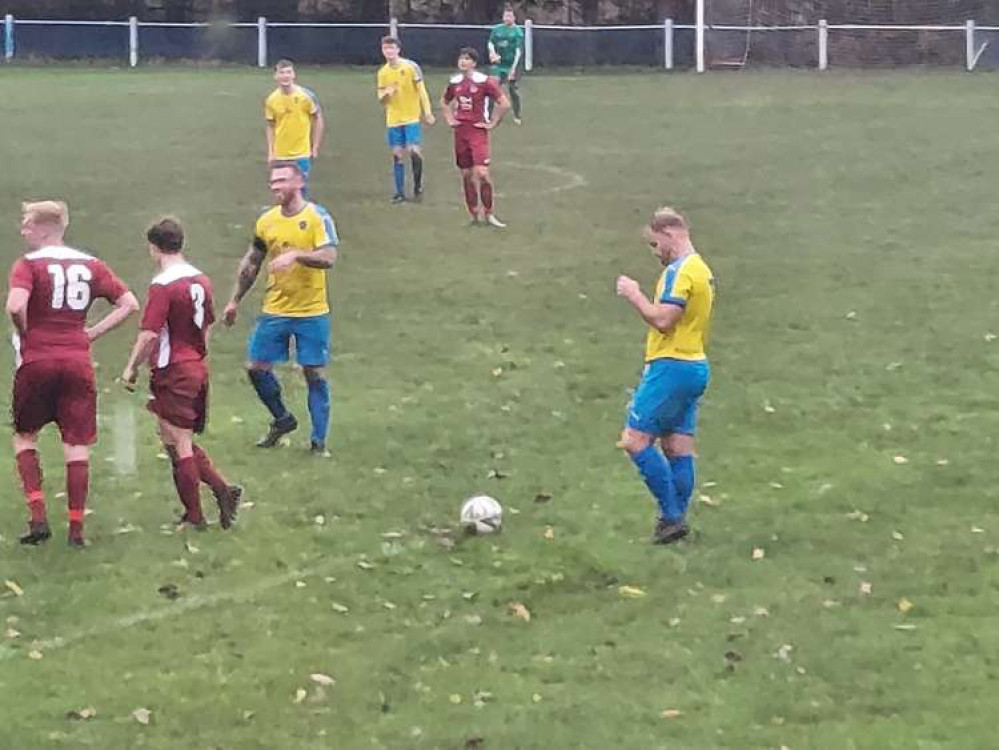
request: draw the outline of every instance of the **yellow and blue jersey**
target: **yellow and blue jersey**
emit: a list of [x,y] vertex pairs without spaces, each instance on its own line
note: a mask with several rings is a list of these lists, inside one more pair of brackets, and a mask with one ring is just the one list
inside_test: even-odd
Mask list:
[[[300,213],[285,217],[280,206],[275,206],[259,216],[255,228],[255,243],[266,247],[265,264],[284,253],[292,250],[313,251],[319,248],[338,245],[338,237],[333,219],[325,208],[315,203],[307,203]],[[313,268],[297,263],[288,269],[277,273],[269,272],[262,310],[264,314],[288,317],[307,317],[328,314],[330,310],[327,294],[327,271],[320,268]]]
[[377,75],[377,87],[381,89],[395,85],[397,91],[385,102],[386,125],[390,128],[419,122],[423,110],[426,93],[422,71],[419,64],[401,57],[397,66],[393,67],[387,63],[380,68]]
[[664,269],[656,288],[655,302],[662,304],[674,304],[683,308],[683,313],[674,327],[666,334],[651,326],[647,336],[645,362],[666,358],[690,361],[706,360],[706,345],[709,337],[714,298],[714,276],[700,254],[693,253],[671,263]]
[[312,148],[311,137],[311,129],[312,117],[320,112],[319,100],[313,91],[295,84],[290,94],[286,94],[279,88],[273,91],[265,100],[265,116],[268,122],[273,124],[275,132],[274,145],[274,156],[278,159],[286,159],[291,160],[310,157]]

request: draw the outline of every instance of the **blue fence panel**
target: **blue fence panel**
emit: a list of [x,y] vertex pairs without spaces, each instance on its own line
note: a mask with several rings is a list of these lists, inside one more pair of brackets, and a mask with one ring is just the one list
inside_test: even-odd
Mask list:
[[302,63],[373,65],[383,62],[380,49],[380,38],[389,33],[388,25],[384,27],[299,27],[269,26],[268,31],[268,56],[271,63],[283,57]]
[[16,57],[37,57],[53,59],[82,59],[86,58],[128,60],[128,26],[80,25],[34,25],[15,22]]
[[426,66],[456,67],[459,48],[470,46],[479,51],[480,56],[479,67],[485,69],[489,64],[487,46],[490,33],[490,28],[444,28],[440,27],[430,28],[420,27],[414,28],[401,25],[399,32],[403,48],[403,54]]
[[257,29],[246,27],[218,26],[184,27],[150,26],[139,25],[139,59],[164,59],[217,60],[245,64],[255,64],[257,57]]
[[662,67],[664,34],[662,27],[616,29],[610,26],[602,29],[557,29],[536,27],[534,31],[534,50],[533,61],[536,66],[632,65]]

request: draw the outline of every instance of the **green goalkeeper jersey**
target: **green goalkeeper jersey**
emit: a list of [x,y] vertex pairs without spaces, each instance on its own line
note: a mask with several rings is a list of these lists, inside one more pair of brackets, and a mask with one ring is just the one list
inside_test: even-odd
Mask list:
[[517,58],[517,53],[523,51],[524,39],[524,31],[517,26],[507,26],[503,23],[493,27],[489,41],[493,46],[496,52],[500,57],[500,61],[493,66],[493,73],[498,74],[509,74]]

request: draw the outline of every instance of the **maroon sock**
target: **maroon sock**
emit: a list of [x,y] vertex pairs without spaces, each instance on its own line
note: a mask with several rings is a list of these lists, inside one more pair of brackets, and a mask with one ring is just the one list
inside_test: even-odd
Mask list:
[[463,184],[465,200],[468,210],[472,215],[476,215],[478,211],[478,193],[474,179],[471,175],[463,175]]
[[175,469],[175,485],[180,499],[186,510],[186,520],[192,523],[200,523],[204,520],[201,507],[199,487],[200,477],[197,462],[193,455],[178,460]]
[[29,449],[16,454],[16,461],[30,515],[31,524],[39,524],[46,522],[46,510],[44,496],[42,490],[42,474],[40,462],[37,450]]
[[74,538],[82,538],[83,531],[84,515],[89,489],[89,461],[74,461],[66,464],[66,481],[68,501],[68,511],[70,536]]
[[481,179],[479,189],[481,197],[481,201],[484,209],[487,214],[491,214],[493,207],[493,188],[491,182],[487,179]]
[[193,445],[193,455],[198,465],[200,481],[208,485],[216,497],[223,497],[228,490],[229,485],[227,481],[215,468],[210,458],[204,450],[199,445]]

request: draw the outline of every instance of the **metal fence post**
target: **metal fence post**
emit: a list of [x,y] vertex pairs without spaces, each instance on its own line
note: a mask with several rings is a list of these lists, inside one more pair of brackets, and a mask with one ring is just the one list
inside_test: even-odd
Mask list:
[[139,48],[138,25],[138,18],[132,15],[129,19],[129,63],[130,67],[136,67],[138,62]]
[[819,44],[818,61],[818,67],[820,71],[825,71],[828,67],[828,24],[827,20],[823,19],[818,22],[818,40]]
[[267,67],[268,50],[267,29],[267,21],[265,17],[259,16],[257,23],[257,66],[261,68]]
[[390,18],[389,29],[389,35],[396,39],[399,39],[399,23],[397,17],[394,16]]
[[975,37],[975,21],[969,19],[966,23],[965,37],[966,45],[966,69],[970,72],[974,70],[976,62]]
[[4,20],[4,58],[7,62],[13,59],[15,50],[14,27],[14,18],[12,14],[6,14]]
[[531,19],[525,19],[525,25],[524,58],[525,71],[530,72],[533,68],[533,53],[534,49],[533,22]]
[[699,74],[705,72],[705,4],[704,0],[697,0],[696,7],[696,70]]
[[667,18],[664,22],[663,32],[664,36],[663,39],[664,66],[666,70],[672,70],[674,66],[673,31],[673,19]]

